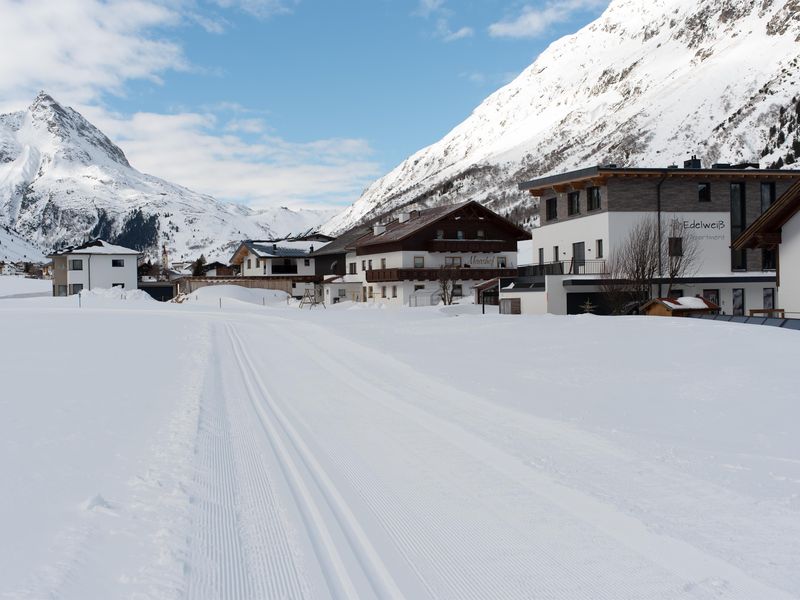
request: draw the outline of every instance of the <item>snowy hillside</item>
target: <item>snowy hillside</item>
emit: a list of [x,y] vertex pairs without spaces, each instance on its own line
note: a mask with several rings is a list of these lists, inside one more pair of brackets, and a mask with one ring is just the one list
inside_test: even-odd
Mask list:
[[522,221],[529,215],[530,201],[516,190],[517,181],[572,168],[610,163],[626,166],[665,166],[697,153],[706,163],[750,161],[780,165],[794,161],[800,151],[800,134],[797,125],[800,112],[800,5],[797,0],[613,0],[603,16],[580,31],[555,42],[515,80],[489,97],[463,122],[440,141],[420,151],[368,188],[360,199],[325,225],[326,232],[338,232],[357,222],[414,202],[429,205],[475,199]]
[[0,225],[0,262],[42,262],[46,261],[43,250],[28,241],[18,233],[4,225]]
[[286,208],[257,212],[238,205],[226,204],[155,177],[143,174],[131,167],[122,150],[73,109],[61,105],[45,93],[40,93],[27,110],[0,116],[0,224],[12,226],[29,239],[46,248],[83,241],[87,237],[103,237],[120,244],[146,250],[151,256],[159,257],[161,244],[166,244],[173,259],[195,258],[202,252],[209,258],[228,258],[234,243],[244,238],[265,238],[303,232],[316,227],[331,215],[329,211],[292,211]]
[[481,315],[479,306],[388,309],[346,302],[315,311],[236,295],[218,305],[212,298],[226,290],[205,288],[210,296],[186,304],[163,304],[124,290],[83,294],[81,309],[75,297],[0,300],[1,335],[14,343],[0,344],[0,482],[0,597],[11,599],[345,599],[788,600],[800,598],[800,409],[795,376],[800,332],[744,324],[647,317],[536,317]]

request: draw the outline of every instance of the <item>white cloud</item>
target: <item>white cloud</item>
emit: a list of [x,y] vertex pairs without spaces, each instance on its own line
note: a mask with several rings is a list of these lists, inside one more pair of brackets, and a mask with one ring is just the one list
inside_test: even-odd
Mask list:
[[290,13],[299,0],[212,0],[214,3],[223,8],[237,8],[254,16],[261,18],[267,18],[276,15]]
[[520,14],[514,18],[503,20],[489,25],[489,33],[492,37],[529,38],[537,37],[545,33],[552,25],[568,21],[574,14],[582,11],[603,8],[608,5],[608,0],[552,0],[542,7],[536,7],[529,5],[524,6]]
[[233,132],[253,133],[258,125],[263,132],[266,128],[264,122],[243,124],[241,120],[236,121],[238,129],[227,128],[226,132],[218,133],[219,116],[212,113],[187,112],[171,115],[148,113],[137,113],[130,117],[111,114],[97,107],[83,107],[82,112],[121,146],[134,168],[217,198],[245,203],[255,208],[287,205],[296,207],[351,203],[382,171],[382,167],[372,159],[372,151],[365,139],[325,139],[301,143],[288,141],[278,136],[260,133],[251,143]]
[[445,42],[451,42],[470,37],[474,35],[474,29],[467,26],[463,26],[455,30],[451,29],[450,22],[454,12],[445,6],[445,0],[419,0],[418,6],[413,14],[427,19],[436,16],[436,28],[433,34]]
[[104,92],[121,93],[126,80],[146,78],[157,82],[165,71],[188,69],[188,63],[179,44],[152,33],[156,29],[179,24],[182,15],[163,4],[150,0],[117,0],[110,2],[99,0],[0,0],[0,95],[8,102],[30,100],[39,89],[44,88],[57,96],[70,102],[87,102]]

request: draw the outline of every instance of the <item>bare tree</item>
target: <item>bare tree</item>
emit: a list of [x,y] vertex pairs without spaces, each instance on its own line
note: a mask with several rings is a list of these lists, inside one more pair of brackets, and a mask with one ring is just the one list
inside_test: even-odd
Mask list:
[[445,305],[451,305],[453,301],[453,293],[456,280],[457,280],[458,270],[452,267],[446,267],[439,269],[437,276],[440,294]]

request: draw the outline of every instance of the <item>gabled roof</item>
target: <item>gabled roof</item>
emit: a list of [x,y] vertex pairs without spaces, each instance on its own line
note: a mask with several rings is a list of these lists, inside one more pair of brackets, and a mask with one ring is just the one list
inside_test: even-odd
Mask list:
[[655,298],[645,303],[641,308],[643,310],[654,304],[660,304],[671,310],[689,311],[698,310],[720,310],[719,306],[701,297],[682,297],[680,298]]
[[140,255],[139,251],[121,246],[111,244],[103,240],[98,239],[76,246],[67,247],[54,252],[48,255],[48,258],[70,254],[77,254],[124,255]]
[[[732,243],[732,248],[736,250],[766,246],[773,246],[779,239],[773,235],[779,233],[781,229],[800,209],[800,180],[789,188],[757,219],[738,236]],[[772,237],[768,238],[771,233]]]
[[346,231],[329,243],[312,253],[312,256],[326,256],[334,254],[345,254],[348,250],[353,248],[357,240],[372,232],[372,226],[359,225]]
[[517,240],[530,239],[531,234],[522,228],[475,201],[467,201],[452,205],[448,205],[427,209],[412,213],[412,217],[402,223],[398,220],[393,221],[385,226],[385,232],[375,235],[371,230],[364,236],[357,240],[358,247],[375,245],[401,241],[469,206],[472,206],[494,219],[505,222],[508,227],[517,231]]
[[242,242],[235,252],[230,261],[231,264],[241,264],[248,251],[260,258],[307,258],[311,256],[311,252],[317,247],[323,246],[326,244],[313,240],[300,240],[292,239],[290,240],[246,240]]

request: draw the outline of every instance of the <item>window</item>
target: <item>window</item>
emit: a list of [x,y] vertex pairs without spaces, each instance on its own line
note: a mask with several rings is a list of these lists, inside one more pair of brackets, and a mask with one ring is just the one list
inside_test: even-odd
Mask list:
[[444,239],[444,230],[440,229],[439,228],[436,232],[436,239]]
[[373,292],[373,286],[369,286],[368,289],[368,296],[369,298],[373,298],[374,297]]
[[247,261],[247,269],[251,269],[252,267],[252,260],[248,258]]
[[679,257],[683,256],[683,248],[682,241],[683,241],[681,237],[671,237],[668,239],[669,253],[669,257]]
[[775,288],[763,288],[763,309],[775,309]]
[[416,284],[414,286],[414,292],[419,291],[421,291],[425,289],[425,287],[424,285]]
[[580,192],[569,192],[567,196],[568,211],[568,215],[575,215],[580,213]]
[[112,259],[112,267],[124,267],[124,259]]
[[309,265],[310,267],[310,259],[304,259],[304,266],[308,267]]
[[762,270],[776,270],[776,249],[766,249],[762,249]]
[[546,199],[546,221],[556,220],[557,216],[557,197],[554,197]]
[[354,275],[357,273],[357,264],[356,262],[352,262],[350,263],[349,264],[349,274]]
[[463,288],[462,284],[453,284],[452,293],[452,297],[462,297],[463,295]]
[[733,316],[743,316],[744,314],[745,299],[744,288],[734,288],[732,291]]
[[553,262],[557,262],[560,261],[559,246],[553,246]]
[[69,295],[71,295],[79,293],[83,288],[83,284],[70,284],[69,287]]
[[57,285],[56,287],[56,291],[55,295],[58,296],[67,296],[68,292],[67,291],[67,285]]
[[69,270],[76,271],[78,271],[83,270],[83,266],[82,268],[83,263],[82,259],[71,259],[69,262]]
[[719,289],[704,289],[702,293],[702,297],[708,301],[719,306],[720,302],[720,293]]
[[597,239],[596,242],[596,253],[595,258],[600,259],[604,257],[603,239]]
[[370,258],[368,261],[368,270],[372,270],[372,261]]
[[397,298],[397,286],[395,285],[393,285],[391,291],[391,297],[393,298]]
[[257,258],[255,262],[255,268],[257,269],[261,267],[261,263],[259,258]]
[[544,248],[539,248],[538,251],[538,264],[543,265],[544,263]]
[[485,239],[485,232],[483,229],[479,229],[478,231],[477,229],[477,234],[476,238],[481,240]]
[[497,264],[497,268],[506,268],[507,266],[507,258],[503,256],[499,256],[496,260]]
[[[731,240],[735,240],[742,232],[746,226],[746,213],[745,183],[731,183],[730,190],[731,237]],[[747,257],[746,250],[731,250],[731,266],[732,270],[746,270],[747,266]]]
[[462,267],[462,257],[445,257],[445,262],[444,260],[445,267]]
[[461,240],[465,239],[463,230],[458,230],[457,233],[457,239],[460,240]]
[[362,260],[361,267],[362,271],[365,271],[366,269],[366,260]]
[[766,211],[775,201],[775,182],[762,182],[760,188],[761,186],[761,212]]
[[587,207],[588,211],[597,210],[601,208],[601,195],[599,187],[588,187],[587,190]]
[[414,268],[424,268],[424,257],[420,256],[415,256],[413,260]]
[[346,289],[340,288],[337,291],[337,296],[341,298],[346,297]]
[[386,298],[387,296],[386,294],[387,288],[386,286],[381,286],[381,298]]
[[386,263],[386,258],[382,258],[380,259],[381,263],[381,269],[386,269],[387,261]]
[[119,288],[125,288],[125,284],[123,283],[112,283],[112,288],[118,287]]
[[711,202],[711,192],[710,183],[698,183],[698,202]]

